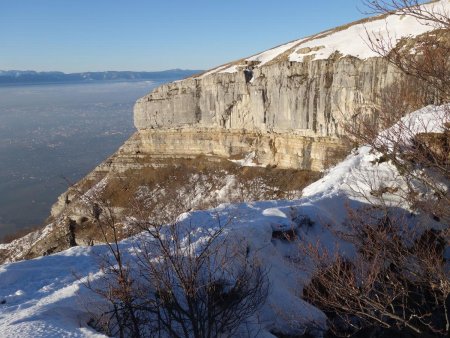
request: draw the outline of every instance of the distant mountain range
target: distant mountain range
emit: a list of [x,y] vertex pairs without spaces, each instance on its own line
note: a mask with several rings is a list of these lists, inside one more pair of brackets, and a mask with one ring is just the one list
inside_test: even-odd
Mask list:
[[146,72],[120,71],[90,72],[76,73],[66,73],[55,71],[46,72],[26,71],[10,70],[6,71],[0,70],[0,85],[21,84],[34,84],[57,83],[75,83],[101,81],[127,81],[150,80],[175,80],[184,78],[202,72],[201,70],[191,70],[173,69],[164,71]]

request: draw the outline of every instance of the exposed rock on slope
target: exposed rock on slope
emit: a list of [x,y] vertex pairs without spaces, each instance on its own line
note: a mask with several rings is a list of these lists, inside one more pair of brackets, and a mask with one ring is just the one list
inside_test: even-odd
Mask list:
[[[302,62],[280,61],[250,70],[251,67],[232,73],[213,73],[164,85],[138,101],[135,106],[135,126],[141,131],[150,129],[195,127],[225,130],[243,130],[295,134],[299,136],[320,137],[334,137],[339,135],[339,120],[363,106],[374,106],[377,95],[384,87],[398,77],[398,73],[382,59],[376,57],[364,60],[351,56],[344,57],[337,52],[326,60],[317,60],[309,59]],[[252,73],[250,82],[246,77],[246,72]]]

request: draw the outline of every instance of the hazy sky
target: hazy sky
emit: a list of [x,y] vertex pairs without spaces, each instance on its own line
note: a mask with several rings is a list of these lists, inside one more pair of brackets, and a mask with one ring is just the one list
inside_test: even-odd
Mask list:
[[148,0],[0,0],[0,69],[39,70],[58,70],[68,72],[114,70],[160,70],[174,68],[207,69],[220,64],[254,54],[286,42],[364,17],[358,9],[362,7],[360,0]]

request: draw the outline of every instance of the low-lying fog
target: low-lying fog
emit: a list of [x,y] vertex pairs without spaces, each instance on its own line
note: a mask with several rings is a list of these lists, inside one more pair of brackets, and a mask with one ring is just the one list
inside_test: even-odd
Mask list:
[[60,194],[66,190],[69,182],[76,182],[117,149],[134,132],[132,109],[135,101],[161,83],[146,81],[136,82],[78,84],[38,85],[0,87],[0,239],[4,236],[20,229],[40,224],[49,216],[50,208]]

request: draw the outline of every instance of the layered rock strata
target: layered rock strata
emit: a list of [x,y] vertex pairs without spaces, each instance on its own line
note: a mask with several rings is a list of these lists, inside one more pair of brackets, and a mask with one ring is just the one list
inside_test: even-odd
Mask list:
[[399,78],[399,72],[381,58],[361,59],[336,56],[328,60],[310,60],[300,63],[287,61],[253,69],[250,78],[248,68],[232,73],[217,73],[197,78],[192,78],[164,85],[137,101],[134,111],[134,119],[141,143],[141,152],[150,154],[195,155],[200,153],[213,154],[225,157],[243,155],[250,151],[257,150],[256,160],[262,165],[275,165],[286,168],[296,168],[322,170],[335,151],[341,147],[342,122],[357,113],[373,111],[382,90]]
[[[148,154],[187,155],[197,154],[201,146],[205,153],[217,153],[223,156],[235,155],[240,150],[242,157],[250,149],[259,149],[256,159],[261,164],[317,170],[322,170],[327,165],[327,152],[331,149],[340,147],[343,123],[362,114],[370,114],[377,110],[383,91],[402,77],[401,73],[380,56],[377,50],[377,43],[370,45],[370,41],[378,41],[385,50],[398,45],[407,53],[414,53],[414,39],[430,32],[434,27],[418,20],[412,16],[405,16],[400,13],[394,13],[362,20],[279,46],[253,56],[223,65],[197,76],[164,85],[137,101],[134,110],[134,123],[141,137],[141,151]],[[425,10],[444,13],[450,9],[450,0],[440,0],[423,5]],[[405,44],[408,40],[409,49],[405,50]],[[248,137],[239,135],[259,135]]]

